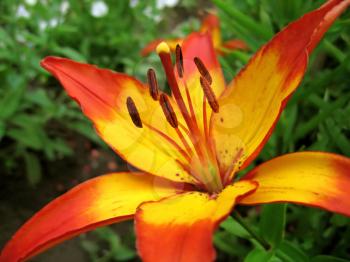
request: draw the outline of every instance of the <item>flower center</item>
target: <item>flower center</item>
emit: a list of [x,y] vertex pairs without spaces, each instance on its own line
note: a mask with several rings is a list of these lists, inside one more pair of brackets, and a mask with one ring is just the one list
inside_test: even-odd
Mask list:
[[[176,132],[181,144],[176,142],[166,134],[146,123],[142,123],[141,119],[134,102],[131,97],[127,97],[127,105],[128,111],[133,122],[136,127],[142,128],[143,124],[152,130],[160,135],[173,145],[184,157],[187,161],[187,163],[178,162],[196,181],[199,188],[207,191],[211,193],[216,193],[220,192],[225,184],[225,173],[221,174],[218,161],[213,143],[209,136],[207,102],[214,113],[219,112],[219,105],[211,86],[213,80],[208,70],[200,58],[196,57],[193,60],[200,74],[199,81],[203,91],[203,119],[197,119],[194,110],[189,90],[184,77],[184,70],[183,57],[181,47],[177,45],[175,54],[176,60],[175,66],[178,78],[177,80],[174,72],[169,46],[163,42],[157,46],[157,51],[163,66],[172,94],[186,125],[180,123],[167,94],[160,92],[158,86],[156,75],[153,69],[148,70],[147,75],[149,90],[151,96],[154,100],[159,102],[165,117],[167,121]],[[185,89],[187,106],[180,90],[178,80]],[[201,131],[199,127],[199,121],[203,121],[203,130]]]

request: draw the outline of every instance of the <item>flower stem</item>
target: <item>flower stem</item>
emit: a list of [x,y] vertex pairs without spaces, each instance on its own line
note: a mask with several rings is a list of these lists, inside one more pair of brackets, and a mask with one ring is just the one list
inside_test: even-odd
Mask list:
[[235,211],[231,213],[231,217],[232,217],[248,232],[254,240],[255,239],[266,251],[270,250],[271,246],[262,238],[246,223],[240,214],[236,211]]

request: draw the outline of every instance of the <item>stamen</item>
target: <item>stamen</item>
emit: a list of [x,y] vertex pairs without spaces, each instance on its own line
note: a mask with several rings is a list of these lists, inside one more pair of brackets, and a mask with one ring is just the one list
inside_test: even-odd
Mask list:
[[[208,154],[213,164],[214,163],[216,162],[216,166],[218,166],[218,160],[216,154],[215,145],[214,147],[213,141],[210,137],[209,132],[208,121],[207,116],[207,112],[206,97],[204,94],[203,99],[203,105],[202,103],[203,109],[203,125],[205,140],[206,145],[209,150],[208,149]],[[220,173],[220,171],[217,172]]]
[[184,101],[177,82],[174,72],[171,59],[169,46],[165,42],[161,42],[157,47],[157,51],[160,58],[171,90],[176,102],[185,121],[188,127],[191,134],[191,139],[194,143],[196,136],[199,136],[199,131],[198,127],[194,126],[194,124],[190,116]]
[[243,148],[241,148],[237,151],[236,155],[233,160],[232,163],[226,171],[223,178],[222,179],[224,185],[226,185],[226,183],[230,182],[229,179],[232,172],[233,172],[236,165],[239,159],[242,157],[243,153]]
[[181,48],[179,44],[177,44],[176,47],[176,66],[178,74],[178,75],[181,79],[183,77],[184,69],[183,60],[183,56]]
[[138,111],[134,102],[131,97],[128,97],[126,103],[129,114],[132,120],[132,121],[136,127],[141,128],[143,127],[141,119]]
[[170,49],[168,45],[164,42],[163,42],[158,45],[156,49],[162,63],[167,79],[169,85],[176,102],[183,117],[189,129],[191,136],[191,140],[198,155],[202,162],[204,162],[204,149],[200,142],[198,145],[196,137],[200,137],[200,132],[198,128],[194,124],[190,116],[184,101],[177,82],[173,68],[172,61],[170,53]]
[[193,153],[193,152],[186,140],[182,133],[181,132],[178,128],[175,128],[176,132],[185,148],[186,148],[186,152],[188,152],[192,157]]
[[176,66],[179,78],[181,78],[181,81],[185,89],[187,100],[192,120],[197,129],[198,129],[198,126],[196,122],[196,119],[193,107],[192,102],[190,95],[189,90],[187,86],[186,82],[183,78],[184,71],[183,56],[182,50],[179,44],[177,44],[176,49]]
[[166,94],[160,94],[160,99],[159,101],[167,120],[170,124],[176,131],[181,141],[185,147],[186,148],[186,152],[190,153],[190,155],[193,155],[193,152],[190,147],[185,138],[181,132],[178,128],[179,124],[175,113]]
[[196,57],[194,59],[194,64],[195,62],[196,66],[202,77],[204,77],[211,86],[212,83],[212,78],[208,70],[205,66],[203,62],[202,62],[200,58]]
[[207,99],[210,106],[215,113],[218,113],[219,111],[219,104],[211,87],[209,83],[205,78],[201,76],[200,79],[200,83],[202,87],[204,94]]
[[174,128],[177,128],[178,126],[178,121],[176,115],[170,102],[166,94],[160,94],[160,98],[159,101],[165,116],[170,125]]
[[187,99],[187,102],[189,106],[191,117],[192,120],[196,128],[198,129],[198,126],[194,110],[191,97],[189,91],[189,90],[185,81],[183,81],[183,85],[185,86],[185,90]]
[[203,101],[203,105],[202,103],[203,109],[203,127],[205,136],[205,140],[208,141],[209,141],[209,132],[208,128],[207,111],[206,101],[206,97],[204,94]]
[[191,160],[191,158],[186,151],[181,148],[174,140],[164,133],[150,125],[146,123],[145,122],[145,126],[149,128],[151,130],[155,132],[163,138],[167,140],[172,146],[174,146],[177,151],[180,152],[183,157],[185,157],[188,162],[192,161]]
[[190,140],[190,132],[186,127],[185,125],[181,124],[181,122],[179,122],[179,129],[180,127],[183,131],[183,133],[184,131]]
[[153,99],[153,100],[157,101],[159,98],[159,91],[158,84],[155,72],[152,68],[150,68],[147,73],[147,75],[149,87],[150,94]]
[[170,52],[170,48],[164,41],[157,46],[157,52],[161,60],[170,88],[182,114],[189,128],[193,130],[191,120],[188,113],[187,109],[182,97],[176,78],[174,73]]
[[196,174],[195,170],[191,170],[190,166],[184,164],[180,161],[179,160],[175,160],[182,168],[196,180],[196,182],[198,182],[197,186],[203,189],[205,189],[205,186],[201,180],[201,177],[197,174]]

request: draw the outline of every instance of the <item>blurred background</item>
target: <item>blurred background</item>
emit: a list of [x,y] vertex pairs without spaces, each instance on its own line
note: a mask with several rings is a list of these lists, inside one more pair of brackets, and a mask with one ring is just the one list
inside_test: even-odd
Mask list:
[[[0,248],[9,239],[19,226],[49,201],[81,182],[98,175],[112,171],[129,170],[129,166],[113,153],[95,133],[90,122],[85,118],[76,104],[66,94],[55,79],[43,70],[39,65],[40,60],[48,55],[61,56],[127,73],[145,81],[147,69],[152,66],[161,72],[159,59],[156,54],[141,58],[140,51],[148,43],[157,38],[180,37],[199,29],[201,19],[209,12],[214,12],[220,17],[223,40],[237,38],[245,41],[249,47],[249,51],[235,51],[220,59],[228,82],[258,48],[289,22],[321,5],[324,1],[286,0],[200,0],[103,0],[0,0]],[[302,150],[318,150],[350,155],[350,15],[348,11],[334,24],[310,59],[309,69],[301,86],[294,95],[283,113],[274,133],[255,164],[284,153]],[[231,218],[222,224],[214,238],[219,261],[348,261],[350,257],[350,220],[342,216],[294,205],[271,205],[267,207],[252,208],[238,207],[247,222],[261,235],[268,234],[269,223],[281,223],[281,243],[273,255],[255,248],[254,242],[243,228]],[[33,259],[38,262],[75,261],[138,261],[134,245],[134,238],[132,222],[124,222],[88,233],[66,242]],[[162,84],[164,79],[158,74]]]

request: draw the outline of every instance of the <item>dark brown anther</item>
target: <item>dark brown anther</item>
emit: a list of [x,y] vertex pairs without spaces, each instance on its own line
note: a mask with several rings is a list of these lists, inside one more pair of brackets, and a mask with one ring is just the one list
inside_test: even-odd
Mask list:
[[220,112],[219,111],[219,104],[211,87],[209,83],[204,77],[200,77],[200,83],[202,87],[204,94],[212,110],[216,113]]
[[176,66],[179,77],[181,78],[183,77],[184,69],[183,60],[183,56],[181,48],[179,44],[177,44],[176,47]]
[[170,102],[169,99],[166,94],[160,94],[160,98],[159,101],[165,116],[170,125],[174,128],[177,128],[178,126],[178,121],[176,115]]
[[194,59],[194,63],[195,63],[197,68],[201,75],[201,76],[205,78],[209,84],[210,86],[212,83],[212,78],[209,72],[202,61],[201,60],[200,58],[196,57]]
[[138,111],[134,102],[131,97],[128,97],[126,103],[129,114],[132,120],[132,121],[136,127],[141,128],[143,127],[141,119]]
[[157,101],[159,98],[159,93],[158,84],[155,72],[152,68],[150,68],[147,73],[148,82],[150,94],[153,99],[153,100]]

